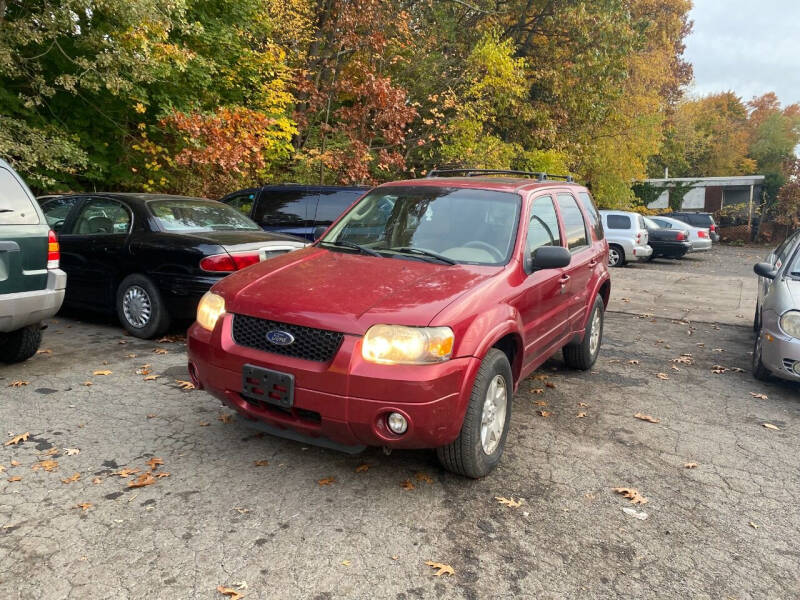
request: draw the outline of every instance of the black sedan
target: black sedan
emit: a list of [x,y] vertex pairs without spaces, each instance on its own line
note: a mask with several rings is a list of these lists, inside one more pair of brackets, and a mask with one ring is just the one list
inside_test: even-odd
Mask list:
[[657,257],[681,258],[692,249],[692,245],[689,239],[689,230],[664,228],[659,226],[656,222],[649,218],[644,217],[649,239],[648,244],[652,247],[653,251],[648,260],[651,260]]
[[68,275],[64,305],[86,309],[116,312],[121,323],[133,336],[151,338],[164,334],[172,319],[193,319],[199,298],[216,282],[229,273],[274,256],[303,247],[307,242],[293,236],[264,232],[252,221],[231,207],[216,201],[188,197],[148,194],[94,193],[44,197],[40,202],[48,222],[60,239],[61,267]]

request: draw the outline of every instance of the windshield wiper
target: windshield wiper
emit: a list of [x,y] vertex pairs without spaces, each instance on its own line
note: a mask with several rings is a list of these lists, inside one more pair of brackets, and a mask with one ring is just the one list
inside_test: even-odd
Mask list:
[[412,247],[392,247],[387,250],[403,254],[409,254],[429,257],[450,265],[456,265],[457,262],[443,255],[429,250]]
[[340,247],[350,248],[357,250],[363,254],[384,258],[381,254],[376,251],[364,246],[357,244],[353,242],[342,240],[339,240],[331,242],[324,242],[322,243]]

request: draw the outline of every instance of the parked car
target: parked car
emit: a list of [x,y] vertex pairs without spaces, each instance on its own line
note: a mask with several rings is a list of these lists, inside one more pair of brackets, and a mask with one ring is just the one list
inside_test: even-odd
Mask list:
[[662,228],[649,217],[643,217],[648,230],[649,244],[653,250],[649,260],[659,257],[674,258],[681,258],[691,251],[692,245],[688,240],[689,236],[688,229],[672,229]]
[[765,380],[771,375],[791,381],[800,382],[800,232],[796,232],[770,254],[765,261],[754,265],[754,271],[759,277],[758,296],[754,324],[756,335],[752,358],[752,373],[758,379]]
[[712,242],[719,242],[719,237],[717,227],[712,214],[705,212],[700,212],[683,211],[667,213],[664,216],[670,217],[686,223],[695,227],[708,228]]
[[133,336],[151,338],[163,334],[172,319],[193,318],[199,299],[212,285],[228,274],[271,257],[304,247],[305,241],[295,237],[264,232],[252,221],[235,210],[216,201],[188,197],[148,194],[97,193],[65,195],[43,200],[42,209],[49,225],[58,233],[61,243],[62,265],[69,277],[64,304],[84,309],[116,312],[121,323]]
[[216,284],[199,304],[197,319],[188,333],[189,371],[197,387],[210,392],[257,427],[272,434],[352,452],[371,446],[390,448],[435,448],[444,467],[468,477],[483,477],[497,465],[506,443],[514,391],[522,380],[560,349],[568,366],[585,370],[594,364],[601,346],[604,314],[610,291],[606,245],[599,217],[586,188],[569,182],[482,176],[483,171],[434,171],[430,178],[389,183],[372,190],[339,219],[313,246],[233,275]]
[[223,197],[221,201],[232,206],[255,221],[266,231],[290,234],[313,241],[315,232],[319,228],[326,228],[370,188],[362,186],[314,186],[288,184],[284,185],[272,185],[238,191]]
[[43,321],[57,313],[63,301],[67,275],[59,267],[59,245],[55,234],[48,225],[29,188],[8,163],[0,159],[0,361],[13,363],[25,360],[36,354],[41,342]]
[[635,259],[643,260],[650,257],[653,249],[648,245],[649,235],[642,215],[634,212],[603,210],[600,213],[609,248],[608,261],[608,267],[622,267],[628,262]]
[[692,247],[690,252],[698,252],[707,251],[712,249],[712,243],[709,230],[706,228],[695,227],[685,222],[669,217],[659,215],[650,217],[651,220],[656,223],[659,227],[669,229],[676,229],[686,231],[688,235],[688,239],[691,243]]

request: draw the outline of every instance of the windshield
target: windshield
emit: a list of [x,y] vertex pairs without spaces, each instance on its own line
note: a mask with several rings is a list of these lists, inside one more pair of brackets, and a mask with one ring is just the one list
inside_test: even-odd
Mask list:
[[256,230],[260,229],[253,221],[236,210],[219,202],[197,199],[182,199],[157,200],[148,202],[148,208],[162,229],[169,232],[190,232],[228,230]]
[[441,262],[489,265],[500,265],[508,262],[515,241],[521,202],[520,196],[513,193],[482,190],[420,186],[379,188],[369,193],[340,220],[319,243],[328,248],[338,245],[345,250],[357,244],[366,253],[383,256],[404,255],[421,260],[437,260]]
[[796,278],[800,278],[800,244],[796,244],[794,255],[791,260],[786,272],[791,276]]

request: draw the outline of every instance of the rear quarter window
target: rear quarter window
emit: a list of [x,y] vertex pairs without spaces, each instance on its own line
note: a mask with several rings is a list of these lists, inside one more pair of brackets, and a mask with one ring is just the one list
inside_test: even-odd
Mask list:
[[0,225],[29,225],[40,224],[39,216],[33,204],[34,200],[29,195],[25,189],[13,175],[6,168],[0,168]]
[[608,229],[627,230],[631,228],[631,220],[629,216],[623,215],[612,215],[606,215],[606,220]]

